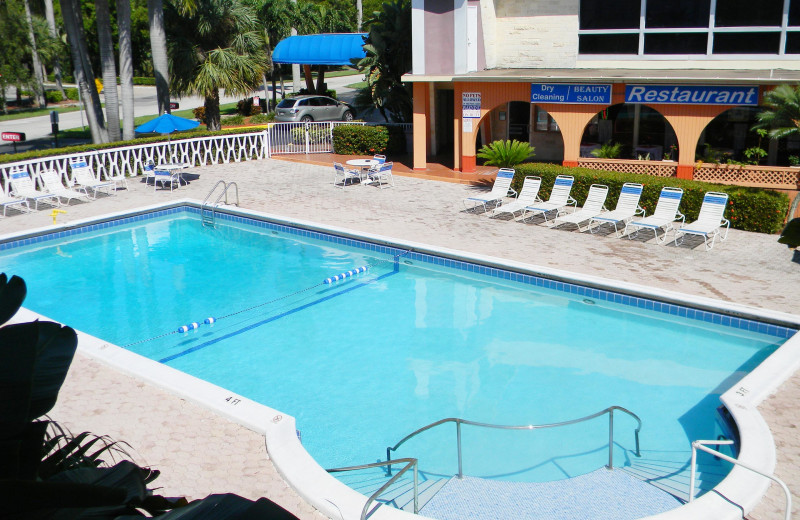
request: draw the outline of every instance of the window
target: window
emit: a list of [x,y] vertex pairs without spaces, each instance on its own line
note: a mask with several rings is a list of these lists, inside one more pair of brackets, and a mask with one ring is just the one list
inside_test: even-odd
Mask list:
[[[712,58],[752,55],[769,55],[776,56],[800,54],[800,0],[580,0],[579,41],[578,51],[580,55],[658,56],[682,58],[703,56]],[[784,16],[789,24],[784,27]]]
[[558,132],[559,128],[554,119],[544,110],[538,107],[535,107],[535,121],[534,130],[537,132]]

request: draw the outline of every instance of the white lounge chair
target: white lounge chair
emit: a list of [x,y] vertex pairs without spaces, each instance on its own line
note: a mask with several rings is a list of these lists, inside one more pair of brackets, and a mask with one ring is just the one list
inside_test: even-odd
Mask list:
[[25,206],[28,212],[30,209],[27,199],[23,198],[16,197],[4,194],[0,189],[0,205],[3,209],[3,217],[7,216],[6,215],[7,208],[13,206]]
[[580,232],[581,229],[580,224],[590,220],[603,212],[607,211],[604,205],[606,200],[609,189],[606,185],[593,184],[590,187],[586,200],[581,209],[572,213],[560,216],[555,220],[554,224],[568,223],[575,224]]
[[87,166],[81,166],[77,164],[71,164],[73,185],[72,188],[83,192],[89,195],[89,190],[93,191],[89,198],[96,199],[98,191],[103,191],[109,195],[116,193],[116,183],[109,181],[100,181],[96,179],[91,168]]
[[473,212],[482,207],[484,213],[490,209],[494,209],[498,207],[503,203],[503,199],[511,194],[516,197],[517,192],[510,187],[515,174],[515,170],[510,168],[500,168],[495,179],[493,186],[490,192],[485,196],[469,197],[463,200],[466,211]]
[[334,187],[338,187],[343,188],[347,185],[348,181],[354,182],[356,179],[360,181],[361,177],[361,171],[357,169],[346,168],[340,163],[334,162],[334,179],[333,181]]
[[142,165],[142,177],[145,183],[148,184],[150,180],[154,178],[155,163],[151,160]]
[[[657,243],[665,243],[667,238],[667,232],[674,229],[672,224],[678,221],[685,221],[685,216],[679,212],[679,207],[683,192],[682,188],[670,187],[663,187],[661,192],[653,215],[641,219],[637,221],[630,221],[625,228],[625,233],[629,239],[637,235],[639,231],[643,228],[652,230]],[[664,229],[663,239],[659,239],[658,234],[659,229]],[[633,228],[629,234],[628,232],[629,227]]]
[[548,201],[529,205],[524,208],[521,221],[524,221],[538,214],[543,214],[546,223],[548,221],[547,216],[549,212],[556,211],[556,219],[567,206],[572,205],[574,211],[577,205],[577,201],[570,196],[571,189],[574,182],[574,177],[566,175],[560,175],[556,177],[552,191]]
[[39,176],[43,184],[46,191],[58,197],[60,203],[62,198],[67,200],[67,206],[73,198],[79,200],[84,199],[87,201],[92,200],[88,193],[66,188],[62,183],[62,176],[54,170],[48,170],[41,173]]
[[589,229],[592,234],[597,227],[591,227],[595,222],[599,222],[600,224],[609,223],[613,225],[616,234],[619,234],[618,224],[629,222],[635,215],[645,215],[645,210],[638,205],[643,191],[643,185],[638,183],[625,183],[622,188],[615,209],[609,212],[606,212],[590,219]]
[[[674,231],[676,245],[680,244],[679,240],[686,234],[698,235],[703,237],[706,250],[711,250],[718,235],[723,242],[727,237],[730,226],[730,221],[724,218],[724,212],[727,206],[728,196],[726,193],[716,192],[707,192],[704,197],[699,214],[698,219],[693,222],[683,225]],[[725,225],[725,230],[724,235],[720,233],[720,229]],[[709,234],[711,237],[711,244],[709,245],[708,240]]]
[[538,196],[541,185],[541,178],[537,176],[526,176],[518,196],[514,201],[503,205],[495,209],[491,216],[493,218],[505,214],[511,214],[512,218],[516,217],[516,213],[523,210],[527,206],[541,201]]
[[[97,168],[105,173],[105,181],[110,182],[114,182],[117,188],[121,186],[127,190],[128,188],[127,179],[124,173],[121,172],[116,175],[110,175],[106,169],[101,165]],[[102,181],[103,175],[98,174],[98,179],[99,177]]]
[[170,191],[173,192],[173,185],[176,184],[180,187],[180,175],[178,170],[163,170],[155,169],[153,173],[154,187],[154,191],[156,192],[159,182],[164,189],[169,182]]
[[58,196],[44,191],[37,190],[34,181],[29,174],[27,170],[23,167],[10,170],[8,176],[12,194],[16,197],[32,200],[35,205],[34,209],[38,210],[38,205],[40,201],[45,202],[54,206],[58,207],[60,203]]
[[393,162],[384,162],[375,168],[368,171],[367,174],[367,178],[369,183],[377,184],[380,189],[387,187],[394,187],[392,171]]

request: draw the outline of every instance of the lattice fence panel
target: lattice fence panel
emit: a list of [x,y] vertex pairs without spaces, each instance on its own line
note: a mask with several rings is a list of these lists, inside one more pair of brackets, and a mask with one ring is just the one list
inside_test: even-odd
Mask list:
[[694,171],[694,180],[716,183],[731,184],[749,186],[754,185],[796,189],[800,181],[800,169],[795,168],[731,165],[704,165]]
[[581,167],[598,170],[638,174],[663,177],[672,177],[677,175],[677,166],[676,162],[654,161],[594,159],[580,158],[577,163]]

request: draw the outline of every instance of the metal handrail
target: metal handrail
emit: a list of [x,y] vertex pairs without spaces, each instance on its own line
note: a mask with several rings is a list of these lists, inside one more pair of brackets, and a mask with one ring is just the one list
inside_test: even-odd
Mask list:
[[[211,189],[205,198],[201,206],[201,223],[202,221],[204,226],[206,222],[204,217],[207,206],[211,207],[211,214],[209,223],[213,226],[215,217],[215,210],[223,196],[225,197],[225,204],[229,205],[228,196],[228,189],[233,186],[235,189],[236,200],[235,205],[239,205],[238,185],[234,182],[227,183],[223,180],[219,180]],[[220,184],[223,184],[223,191],[220,193],[212,206],[207,204],[209,200]]]
[[[445,423],[456,422],[457,432],[458,472],[458,478],[463,478],[461,431],[461,424],[497,429],[514,430],[531,430],[551,428],[565,426],[590,420],[605,414],[609,414],[609,451],[608,468],[613,469],[613,411],[618,410],[631,416],[638,422],[634,432],[636,449],[635,456],[640,458],[639,433],[642,427],[642,421],[636,414],[620,406],[612,406],[601,411],[584,417],[563,422],[539,425],[498,425],[471,421],[459,418],[445,418],[418,429],[402,439],[393,447],[387,447],[387,460],[391,458],[391,452],[395,451],[403,444],[410,439],[425,431]],[[391,465],[388,465],[388,474],[391,475]]]
[[776,477],[767,474],[718,451],[707,447],[707,445],[730,445],[735,443],[731,440],[697,440],[692,442],[691,464],[689,490],[689,502],[693,502],[696,476],[696,457],[698,449],[713,455],[734,464],[742,467],[771,480],[779,484],[783,491],[786,497],[785,513],[784,518],[787,520],[791,520],[792,502],[791,493],[786,484],[781,480]]
[[418,503],[418,474],[417,459],[413,458],[403,458],[399,459],[362,465],[330,469],[326,470],[328,473],[349,471],[379,467],[401,463],[407,464],[394,476],[368,498],[362,510],[360,519],[365,520],[369,511],[369,507],[378,497],[404,474],[408,469],[413,468],[413,510],[414,514],[418,514],[419,510]]

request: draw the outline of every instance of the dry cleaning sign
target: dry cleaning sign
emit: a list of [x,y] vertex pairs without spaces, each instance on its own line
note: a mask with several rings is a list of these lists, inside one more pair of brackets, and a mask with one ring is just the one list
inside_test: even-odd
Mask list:
[[587,104],[602,104],[607,105],[611,104],[611,85],[585,84],[531,84],[531,103]]

